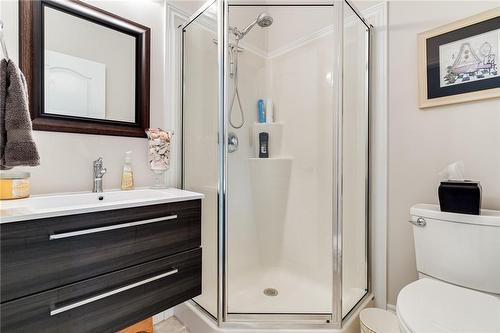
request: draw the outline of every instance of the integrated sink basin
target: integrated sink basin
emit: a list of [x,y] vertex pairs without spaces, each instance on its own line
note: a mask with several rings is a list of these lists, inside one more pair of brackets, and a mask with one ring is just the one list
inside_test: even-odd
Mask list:
[[86,192],[33,196],[29,198],[5,201],[0,201],[0,216],[1,223],[5,223],[58,216],[79,214],[100,211],[143,206],[198,199],[203,198],[203,194],[172,188],[159,190],[155,189],[140,189],[125,191],[116,190],[106,191],[98,193]]

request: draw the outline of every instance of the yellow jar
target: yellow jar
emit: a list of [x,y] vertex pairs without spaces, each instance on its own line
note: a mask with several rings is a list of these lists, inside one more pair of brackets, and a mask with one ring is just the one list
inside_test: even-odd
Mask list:
[[25,198],[30,196],[30,183],[29,181],[30,173],[26,172],[2,172],[0,175],[0,200],[12,199],[16,199]]

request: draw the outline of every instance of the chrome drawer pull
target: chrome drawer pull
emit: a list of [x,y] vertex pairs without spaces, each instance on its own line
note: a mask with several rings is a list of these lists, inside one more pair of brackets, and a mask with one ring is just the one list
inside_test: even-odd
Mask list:
[[178,215],[171,215],[169,216],[163,217],[150,219],[139,221],[120,224],[102,227],[87,229],[64,233],[56,234],[49,235],[49,240],[53,240],[73,237],[82,235],[102,232],[112,230],[126,228],[135,226],[148,224],[177,219]]
[[417,226],[422,227],[426,226],[426,220],[423,218],[417,218],[417,220],[416,221],[410,220],[408,221],[411,223]]
[[174,269],[164,273],[123,287],[116,289],[110,291],[90,298],[55,309],[50,311],[50,317],[84,305],[100,300],[125,291],[160,279],[174,274],[178,273],[178,269]]

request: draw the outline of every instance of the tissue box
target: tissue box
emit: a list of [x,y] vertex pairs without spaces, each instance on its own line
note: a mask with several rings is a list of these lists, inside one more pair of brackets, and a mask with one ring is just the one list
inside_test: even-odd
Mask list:
[[480,182],[465,180],[463,181],[445,181],[441,182],[438,192],[441,211],[446,212],[480,215],[481,201],[481,187]]

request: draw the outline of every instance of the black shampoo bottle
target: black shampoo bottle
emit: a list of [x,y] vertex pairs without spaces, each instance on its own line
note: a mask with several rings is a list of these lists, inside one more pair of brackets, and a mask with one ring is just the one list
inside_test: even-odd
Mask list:
[[269,156],[269,134],[266,132],[262,132],[260,133],[259,134],[259,158],[268,158]]

